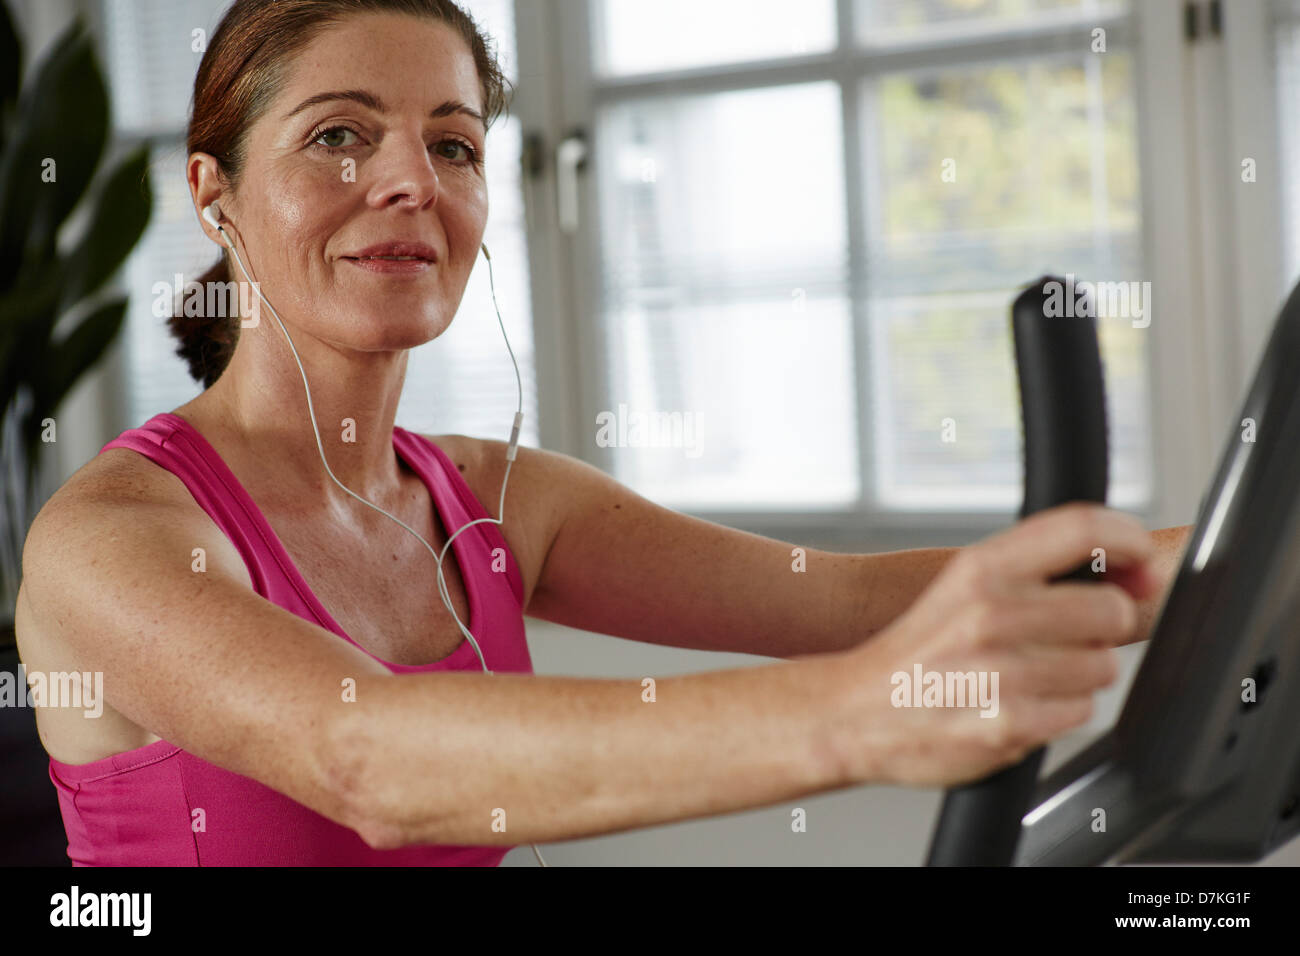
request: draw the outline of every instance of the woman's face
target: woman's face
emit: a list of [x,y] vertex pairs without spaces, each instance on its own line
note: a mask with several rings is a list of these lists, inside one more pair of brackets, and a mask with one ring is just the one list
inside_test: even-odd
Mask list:
[[[370,14],[350,17],[322,32],[293,62],[281,93],[249,132],[245,169],[236,192],[222,197],[222,212],[235,223],[245,264],[284,320],[335,346],[363,351],[404,350],[438,337],[453,319],[480,246],[488,212],[481,91],[473,56],[460,36],[443,24],[403,15]],[[433,262],[364,262],[358,254],[387,242],[420,243],[430,248]]]

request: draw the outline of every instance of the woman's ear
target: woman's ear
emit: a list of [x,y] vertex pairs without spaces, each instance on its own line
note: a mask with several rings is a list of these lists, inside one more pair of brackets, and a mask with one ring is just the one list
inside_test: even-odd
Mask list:
[[219,163],[213,156],[203,153],[193,153],[187,163],[187,181],[190,187],[193,202],[201,220],[205,225],[204,230],[210,239],[224,247],[227,241],[220,228],[224,221],[220,200],[228,190],[221,176]]

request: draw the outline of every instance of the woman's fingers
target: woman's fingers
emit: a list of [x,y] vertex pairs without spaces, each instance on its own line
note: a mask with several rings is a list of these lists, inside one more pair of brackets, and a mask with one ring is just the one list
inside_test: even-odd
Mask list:
[[1082,564],[1103,555],[1108,570],[1129,567],[1141,563],[1154,556],[1155,546],[1150,535],[1136,519],[1100,505],[1083,503],[1073,503],[1030,515],[1011,528],[980,543],[978,547],[982,569],[992,579],[1006,582],[1045,581],[1072,571]]
[[1003,602],[998,611],[1003,632],[992,637],[1021,643],[1040,644],[1121,646],[1129,641],[1137,625],[1137,608],[1131,597],[1119,585],[1103,582],[1093,583],[1062,581],[1035,591],[1024,597]]

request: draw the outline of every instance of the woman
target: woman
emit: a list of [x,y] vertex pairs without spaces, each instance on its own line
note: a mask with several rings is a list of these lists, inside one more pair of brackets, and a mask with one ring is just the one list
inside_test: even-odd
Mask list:
[[[291,334],[296,354],[271,318],[241,330],[219,319],[173,320],[192,370],[208,388],[196,399],[112,441],[45,505],[27,540],[16,627],[28,671],[102,671],[106,705],[99,721],[53,707],[37,711],[76,864],[490,864],[516,844],[573,838],[748,808],[869,781],[942,786],[980,777],[1089,718],[1092,693],[1116,677],[1112,646],[1143,637],[1178,554],[1180,529],[1155,539],[1129,517],[1081,505],[1039,515],[976,547],[868,555],[809,554],[806,573],[792,573],[790,545],[671,513],[569,457],[520,447],[503,525],[481,522],[457,538],[445,564],[449,602],[479,642],[490,676],[442,603],[430,554],[408,531],[340,489],[322,467],[296,359],[307,369],[326,460],[340,483],[415,529],[439,551],[455,529],[487,516],[507,469],[505,444],[459,436],[420,437],[393,426],[409,349],[438,337],[456,313],[489,213],[483,168],[485,131],[505,102],[502,77],[474,23],[447,0],[236,0],[214,36],[197,74],[186,172],[197,211],[219,204],[205,232],[236,249],[204,281],[240,280],[245,263]],[[784,658],[770,665],[659,681],[532,677],[522,614],[631,639]],[[896,708],[891,674],[924,670],[1000,674],[1000,700],[993,720],[963,708]],[[1121,583],[1048,584],[1102,546]]]

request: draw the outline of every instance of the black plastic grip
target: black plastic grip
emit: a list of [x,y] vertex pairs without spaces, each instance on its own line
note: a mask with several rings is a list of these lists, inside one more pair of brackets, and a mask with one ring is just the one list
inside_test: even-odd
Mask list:
[[[1024,457],[1024,495],[1020,518],[1074,500],[1106,502],[1108,462],[1105,386],[1091,301],[1073,297],[1073,284],[1054,277],[1043,277],[1018,296],[1012,307],[1012,324],[1023,419]],[[982,780],[947,790],[926,862],[932,866],[1006,866],[1013,862],[1024,815],[1031,799],[1046,748],[1037,749],[1021,761]],[[1093,580],[1088,563],[1064,577]]]

